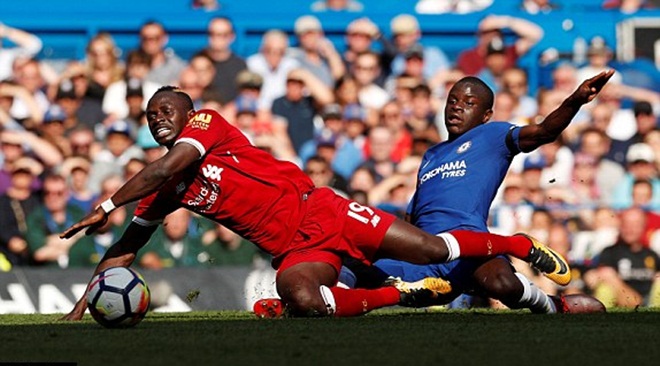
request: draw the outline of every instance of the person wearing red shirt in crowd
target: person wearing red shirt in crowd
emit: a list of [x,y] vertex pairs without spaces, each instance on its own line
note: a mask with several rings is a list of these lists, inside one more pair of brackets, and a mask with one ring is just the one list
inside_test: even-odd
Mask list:
[[[63,232],[60,237],[69,238],[85,228],[88,235],[104,224],[112,210],[140,198],[133,220],[123,235],[108,251],[97,267],[95,273],[110,267],[131,265],[139,249],[145,245],[157,227],[168,214],[181,207],[186,208],[223,225],[271,254],[273,267],[278,270],[276,288],[290,314],[294,316],[351,316],[363,314],[376,308],[404,303],[413,298],[433,297],[450,290],[451,285],[439,279],[426,279],[413,284],[394,279],[391,284],[377,289],[346,289],[336,285],[343,257],[351,257],[368,265],[377,258],[395,258],[419,264],[449,261],[460,257],[489,256],[506,253],[524,259],[558,282],[570,281],[570,273],[564,259],[527,235],[505,237],[491,234],[460,231],[431,235],[387,213],[338,196],[330,188],[316,188],[309,177],[293,163],[278,160],[249,143],[248,139],[214,110],[206,109],[195,111],[190,97],[175,87],[167,86],[158,90],[149,102],[146,113],[149,127],[156,141],[169,149],[163,157],[149,164],[121,187],[116,193],[84,218]],[[87,306],[86,293],[63,319],[72,320],[81,319]]]
[[495,40],[502,42],[504,41],[503,30],[508,28],[518,37],[514,44],[504,46],[504,53],[506,57],[506,68],[514,67],[519,57],[525,54],[535,45],[540,41],[544,33],[542,28],[535,24],[525,19],[506,16],[490,15],[485,18],[479,23],[477,33],[478,39],[477,44],[474,48],[466,50],[460,53],[457,60],[457,65],[459,69],[467,75],[476,75],[486,67],[485,59],[487,54],[488,45]]

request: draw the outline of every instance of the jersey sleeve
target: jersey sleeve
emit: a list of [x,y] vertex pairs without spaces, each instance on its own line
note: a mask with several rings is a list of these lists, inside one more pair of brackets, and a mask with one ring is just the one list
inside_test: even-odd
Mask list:
[[501,153],[512,157],[520,153],[519,142],[520,126],[518,126],[508,122],[490,122],[485,125],[489,128],[488,136],[499,148]]
[[175,205],[171,204],[164,200],[159,198],[159,192],[155,192],[139,201],[134,213],[133,222],[142,226],[152,226],[161,224],[166,216],[177,208]]

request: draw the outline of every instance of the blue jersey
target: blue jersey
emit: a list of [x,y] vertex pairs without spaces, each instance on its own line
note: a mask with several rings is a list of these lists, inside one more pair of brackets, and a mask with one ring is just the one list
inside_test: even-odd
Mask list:
[[430,148],[424,155],[418,174],[417,189],[409,204],[407,212],[410,216],[413,224],[427,232],[434,234],[457,229],[463,229],[483,232],[487,231],[487,220],[491,204],[507,172],[513,158],[519,152],[518,139],[520,128],[508,122],[490,122],[474,128],[454,140],[440,143]]
[[[520,152],[518,144],[520,129],[512,124],[504,122],[490,122],[472,129],[453,141],[441,143],[430,148],[425,154],[418,173],[418,187],[408,207],[407,213],[411,216],[411,222],[428,233],[435,234],[458,229],[486,232],[488,215],[492,201],[507,172],[513,157]],[[478,287],[472,275],[477,268],[483,264],[484,258],[462,258],[451,262],[425,265],[417,265],[398,260],[386,259],[377,260],[374,264],[385,276],[399,277],[406,281],[412,282],[428,277],[440,277],[452,282],[452,292],[438,299],[438,304],[449,303],[462,292],[468,292]]]

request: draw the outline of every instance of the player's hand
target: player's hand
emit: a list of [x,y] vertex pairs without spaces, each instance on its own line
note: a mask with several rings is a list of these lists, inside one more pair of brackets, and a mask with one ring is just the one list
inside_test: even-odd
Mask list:
[[70,227],[60,234],[60,238],[67,239],[71,238],[80,231],[87,228],[85,234],[89,235],[96,231],[99,228],[106,224],[108,216],[99,206],[96,210],[89,214],[80,221]]
[[607,70],[609,71],[604,71],[593,77],[584,81],[576,90],[573,94],[573,99],[581,104],[585,104],[591,101],[598,95],[605,85],[614,74],[614,70]]

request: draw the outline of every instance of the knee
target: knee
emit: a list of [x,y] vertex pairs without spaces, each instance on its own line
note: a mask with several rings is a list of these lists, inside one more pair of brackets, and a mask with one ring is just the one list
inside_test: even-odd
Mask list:
[[489,276],[478,279],[481,284],[481,287],[486,291],[486,295],[495,298],[499,300],[518,299],[523,295],[524,288],[520,281],[513,271],[500,271],[490,274]]
[[295,287],[284,289],[283,291],[279,291],[283,301],[285,302],[289,315],[301,317],[315,317],[327,315],[327,310],[319,289],[318,287],[313,288],[312,286],[295,286]]

